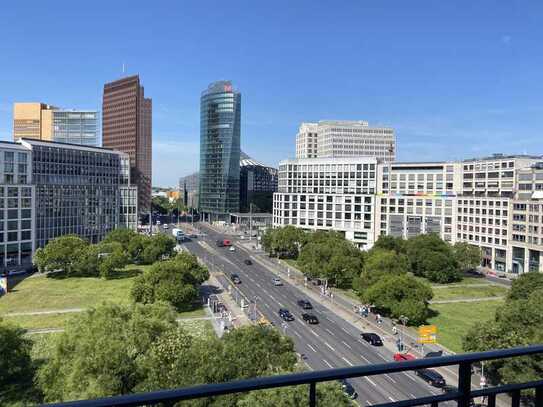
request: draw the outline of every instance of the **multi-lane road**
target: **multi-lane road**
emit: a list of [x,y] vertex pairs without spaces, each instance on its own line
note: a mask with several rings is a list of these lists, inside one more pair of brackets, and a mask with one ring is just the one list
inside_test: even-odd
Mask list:
[[[200,229],[205,232],[205,236],[183,243],[186,249],[213,264],[228,276],[232,273],[238,274],[242,282],[236,286],[248,299],[256,299],[258,311],[293,339],[297,352],[302,355],[309,368],[316,370],[359,365],[389,362],[393,360],[393,353],[384,347],[374,347],[362,340],[359,330],[320,304],[312,302],[314,308],[311,312],[319,318],[319,325],[309,325],[302,320],[301,315],[304,311],[296,304],[299,299],[307,299],[300,290],[286,282],[281,286],[275,286],[271,280],[276,276],[265,267],[254,261],[249,266],[243,262],[250,257],[250,253],[238,247],[235,252],[223,247],[217,247],[215,242],[225,237],[205,225],[199,224]],[[349,380],[359,394],[358,403],[369,405],[441,393],[439,389],[432,388],[411,372],[352,379]],[[294,316],[294,321],[285,323],[278,315],[279,308],[287,308]]]

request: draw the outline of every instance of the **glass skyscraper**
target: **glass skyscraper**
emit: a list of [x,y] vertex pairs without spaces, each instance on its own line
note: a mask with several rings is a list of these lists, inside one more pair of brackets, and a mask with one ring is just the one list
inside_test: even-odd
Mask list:
[[66,110],[52,110],[52,141],[98,147],[100,144],[98,137],[98,113],[94,111]]
[[239,212],[240,152],[240,126],[241,94],[234,89],[230,81],[220,81],[210,84],[201,96],[200,156],[199,205],[199,210],[205,220],[213,221],[218,220],[229,220],[228,213]]

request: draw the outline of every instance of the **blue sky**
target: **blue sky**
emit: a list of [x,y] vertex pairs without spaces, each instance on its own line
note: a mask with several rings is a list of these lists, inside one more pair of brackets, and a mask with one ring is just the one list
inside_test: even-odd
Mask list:
[[325,1],[305,0],[271,1],[137,1],[99,0],[84,2],[58,0],[53,2],[33,1],[3,3],[0,16],[0,139],[11,139],[12,102],[17,101],[40,101],[68,108],[100,109],[103,83],[122,76],[122,63],[126,64],[128,74],[139,73],[148,96],[153,97],[154,141],[153,184],[174,185],[179,177],[198,169],[199,131],[199,94],[212,80],[231,79],[242,93],[242,149],[258,160],[274,165],[280,160],[294,155],[294,139],[299,122],[326,119],[363,120],[396,128],[399,160],[442,160],[478,156],[494,152],[543,154],[543,3],[539,1]]

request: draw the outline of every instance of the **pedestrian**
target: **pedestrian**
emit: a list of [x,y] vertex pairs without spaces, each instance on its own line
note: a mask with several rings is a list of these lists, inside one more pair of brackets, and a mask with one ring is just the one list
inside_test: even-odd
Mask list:
[[377,314],[376,319],[377,319],[377,323],[380,324],[382,323],[382,319],[380,315],[381,314]]
[[395,325],[392,327],[392,329],[393,335],[397,335],[398,333],[398,331]]

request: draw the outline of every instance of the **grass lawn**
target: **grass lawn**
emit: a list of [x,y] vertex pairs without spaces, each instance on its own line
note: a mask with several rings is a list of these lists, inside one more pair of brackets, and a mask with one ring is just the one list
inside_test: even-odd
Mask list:
[[462,352],[462,338],[473,324],[477,322],[483,322],[493,318],[495,309],[503,304],[503,300],[497,300],[495,301],[469,302],[461,303],[433,304],[429,307],[438,314],[429,319],[428,323],[436,325],[438,342],[444,346],[455,352]]
[[204,307],[200,307],[193,310],[184,312],[179,312],[178,314],[178,318],[189,318],[204,317],[208,316],[206,312]]
[[8,313],[56,310],[74,308],[86,308],[97,305],[105,301],[120,303],[129,303],[129,294],[134,278],[142,272],[147,266],[128,265],[123,271],[118,278],[107,280],[89,277],[49,278],[45,276],[26,278],[14,287],[13,291],[4,296],[0,297],[0,315]]
[[22,327],[26,329],[35,329],[58,328],[63,328],[67,320],[78,314],[76,313],[66,313],[62,314],[31,315],[8,317],[4,317],[4,321],[9,322]]
[[282,261],[288,264],[293,267],[298,269],[297,260],[293,259],[282,259]]
[[355,301],[360,302],[360,299],[358,295],[351,289],[336,289],[338,288],[334,289],[340,292],[340,293],[349,298]]
[[508,291],[506,287],[491,284],[484,286],[477,286],[473,287],[467,286],[451,286],[439,288],[433,288],[434,296],[433,300],[446,300],[457,299],[480,298],[503,296],[507,295]]
[[189,320],[183,321],[183,320],[179,322],[180,326],[184,328],[190,335],[196,338],[203,339],[210,337],[215,336],[215,332],[213,328],[211,320]]

